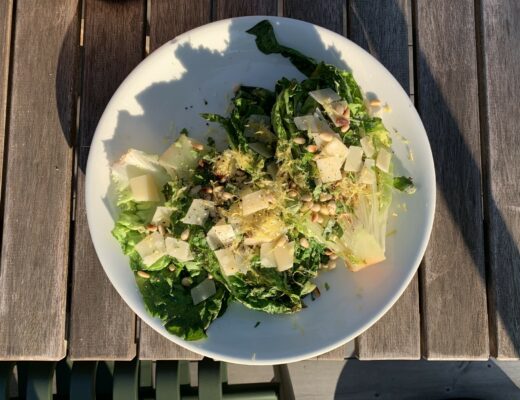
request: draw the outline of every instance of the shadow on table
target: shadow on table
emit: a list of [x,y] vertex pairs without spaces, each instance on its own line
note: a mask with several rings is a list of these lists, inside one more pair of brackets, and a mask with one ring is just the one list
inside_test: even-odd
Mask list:
[[334,396],[335,400],[379,399],[398,400],[416,399],[433,400],[455,399],[496,400],[511,400],[520,398],[520,389],[500,367],[492,361],[486,362],[402,361],[368,361],[348,360],[340,374]]

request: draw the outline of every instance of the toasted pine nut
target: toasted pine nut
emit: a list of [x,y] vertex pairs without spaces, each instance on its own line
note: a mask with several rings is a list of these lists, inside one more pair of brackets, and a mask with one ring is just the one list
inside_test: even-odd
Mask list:
[[327,205],[328,209],[330,214],[333,215],[336,213],[336,209],[337,207],[335,202],[334,201],[330,201]]
[[315,153],[318,149],[316,145],[310,145],[308,146],[307,147],[307,151],[311,153]]
[[318,214],[318,216],[317,221],[314,221],[321,224],[324,221],[322,217]]
[[319,212],[321,208],[322,207],[318,204],[314,204],[311,209],[312,209],[313,212]]
[[222,198],[225,200],[229,200],[233,198],[234,196],[234,195],[228,192],[225,192],[222,194]]
[[302,201],[307,202],[313,201],[312,200],[312,195],[307,193],[308,194],[305,194],[301,197]]
[[213,193],[213,189],[210,187],[205,187],[200,190],[204,193],[210,194]]
[[332,199],[333,196],[331,194],[327,193],[324,193],[320,194],[320,200],[321,202],[325,202],[331,199]]
[[222,192],[224,189],[224,187],[222,186],[216,186],[213,188],[213,192],[216,193]]
[[150,224],[149,225],[148,224],[146,228],[149,232],[153,232],[157,230],[157,226]]
[[306,141],[305,138],[301,137],[295,137],[293,140],[294,143],[301,145],[301,144],[305,144]]
[[329,142],[333,140],[334,136],[333,134],[328,132],[323,132],[325,133],[320,133],[319,136],[320,139],[325,142]]
[[327,206],[326,205],[322,205],[320,208],[320,212],[321,214],[326,216],[329,215],[329,210]]
[[145,279],[146,279],[150,278],[150,274],[146,273],[148,272],[142,271],[138,271],[137,274],[139,276]]
[[184,277],[183,279],[182,277],[181,283],[183,286],[188,287],[193,283],[192,279],[188,277]]
[[175,265],[171,264],[168,268],[171,272],[175,271]]
[[310,245],[308,240],[307,239],[303,237],[303,238],[299,239],[301,240],[299,241],[301,246],[305,248],[309,248]]
[[190,230],[188,229],[186,229],[181,233],[180,238],[180,239],[185,241],[189,238],[190,232]]
[[289,197],[293,198],[297,197],[298,193],[298,192],[294,190],[291,190],[287,193]]
[[372,107],[380,107],[381,105],[381,101],[378,99],[374,99],[370,101],[369,104]]
[[192,143],[192,147],[197,151],[201,151],[205,148],[204,147],[202,144],[198,143]]

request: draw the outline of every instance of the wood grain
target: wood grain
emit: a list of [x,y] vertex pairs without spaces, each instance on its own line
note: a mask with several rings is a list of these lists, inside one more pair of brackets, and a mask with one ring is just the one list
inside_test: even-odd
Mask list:
[[[306,0],[302,1],[296,0],[284,0],[284,16],[299,19],[316,24],[339,33],[344,33],[343,24],[344,18],[346,17],[343,2],[336,0],[329,0],[317,2]],[[318,356],[317,359],[324,360],[343,360],[347,354],[347,345],[343,345],[330,352]]]
[[249,0],[245,1],[241,0],[214,0],[213,5],[214,19],[218,20],[228,18],[252,15],[277,15],[277,0]]
[[[17,2],[13,35],[17,39],[13,47],[11,94],[8,113],[9,123],[4,197],[5,205],[0,275],[0,359],[21,360],[59,360],[66,355],[65,328],[67,277],[69,247],[70,211],[72,164],[72,150],[68,144],[72,133],[76,101],[75,81],[79,55],[77,43],[79,35],[78,1],[46,1],[36,8],[29,2]],[[40,44],[45,37],[45,47]]]
[[341,34],[345,34],[345,24],[346,18],[345,1],[339,0],[316,1],[312,0],[285,0],[283,3],[284,8],[283,10],[284,16],[302,20],[321,26]]
[[145,0],[134,0],[122,2],[115,1],[87,0],[85,4],[84,53],[84,63],[79,140],[79,154],[77,178],[77,192],[71,309],[69,356],[75,360],[125,360],[132,359],[136,355],[135,336],[135,316],[114,289],[105,274],[97,258],[91,241],[86,218],[84,193],[85,185],[85,169],[89,146],[98,121],[108,101],[121,82],[142,58],[144,53],[144,40]]
[[[6,115],[8,91],[8,81],[10,57],[11,34],[12,26],[12,17],[13,5],[12,0],[8,0],[0,3],[0,160],[3,160],[4,152],[4,145],[6,122]],[[3,173],[3,162],[0,162],[0,188],[2,183]],[[0,191],[0,202],[2,194]]]
[[476,57],[474,2],[469,0],[450,2],[431,2],[423,0],[415,2],[416,69],[416,87],[417,105],[430,140],[436,167],[438,193],[434,226],[420,276],[422,307],[423,356],[429,359],[485,359],[489,358],[488,323],[486,303],[482,204],[481,197],[480,133]]
[[[354,0],[349,2],[349,15],[348,26],[349,38],[369,52],[375,57],[393,74],[403,87],[405,91],[409,93],[410,87],[408,53],[408,24],[411,19],[411,5],[409,0],[364,1]],[[420,326],[418,280],[416,275],[397,303],[373,326],[356,340],[358,358],[364,360],[387,359],[419,359],[421,355],[420,344]]]
[[483,2],[480,11],[481,54],[482,58],[481,93],[485,97],[482,103],[483,141],[484,152],[486,192],[484,197],[488,231],[490,279],[488,283],[489,307],[491,330],[492,355],[500,359],[520,359],[520,193],[517,186],[520,181],[520,166],[518,159],[520,140],[518,133],[518,100],[520,96],[520,53],[519,49],[520,35],[520,3],[515,0],[493,0]]
[[175,1],[165,0],[156,0],[151,2],[150,29],[150,50],[153,51],[161,45],[177,36],[178,35],[202,25],[210,22],[211,14],[211,0],[179,0]]
[[[150,50],[152,51],[165,42],[186,31],[210,22],[211,6],[210,0],[199,0],[195,1],[187,0],[181,0],[174,2],[160,0],[151,2],[150,29]],[[203,358],[201,356],[173,343],[148,326],[145,322],[140,321],[139,358],[143,360],[198,360]]]

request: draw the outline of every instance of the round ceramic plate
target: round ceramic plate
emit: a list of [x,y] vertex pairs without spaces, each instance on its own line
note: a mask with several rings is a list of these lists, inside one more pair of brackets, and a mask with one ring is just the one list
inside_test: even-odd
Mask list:
[[110,167],[129,147],[160,154],[178,135],[181,128],[187,128],[193,137],[203,139],[210,135],[225,142],[225,135],[205,123],[198,115],[203,112],[226,113],[235,86],[241,84],[274,89],[275,82],[282,77],[302,79],[301,75],[288,60],[278,55],[265,55],[258,51],[253,36],[244,32],[266,17],[245,17],[216,22],[188,32],[167,43],[147,57],[125,80],[111,99],[99,123],[91,146],[86,173],[86,204],[89,227],[96,251],[108,277],[123,299],[142,320],[170,340],[194,352],[224,361],[247,364],[272,364],[292,362],[312,357],[331,350],[353,339],[371,326],[394,304],[410,282],[424,253],[432,226],[435,201],[435,180],[432,154],[424,128],[416,111],[408,96],[391,74],[368,53],[342,36],[314,25],[292,19],[269,17],[279,41],[312,57],[351,71],[366,95],[377,97],[392,110],[380,114],[393,136],[397,174],[412,176],[417,185],[417,192],[412,196],[396,193],[390,213],[396,213],[389,218],[386,261],[353,274],[341,266],[330,272],[323,272],[316,280],[322,294],[318,300],[305,302],[309,307],[294,315],[270,315],[250,310],[238,304],[232,304],[224,315],[213,323],[208,331],[208,339],[195,342],[186,342],[168,333],[159,320],[148,315],[129,266],[129,262],[110,232],[117,214],[110,182]]

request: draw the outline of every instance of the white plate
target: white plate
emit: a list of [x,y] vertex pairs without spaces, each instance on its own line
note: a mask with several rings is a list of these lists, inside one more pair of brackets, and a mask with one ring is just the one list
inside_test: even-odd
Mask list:
[[[282,77],[304,78],[288,60],[278,55],[265,55],[257,50],[253,36],[244,32],[265,17],[245,17],[216,22],[188,32],[165,44],[139,64],[121,85],[110,101],[97,127],[90,151],[86,174],[86,204],[89,227],[96,251],[108,277],[124,300],[141,319],[170,340],[194,352],[225,361],[247,364],[272,364],[292,362],[312,357],[331,350],[353,339],[377,321],[396,301],[410,282],[424,253],[432,226],[435,201],[435,180],[432,154],[424,128],[416,111],[407,94],[384,67],[364,50],[340,35],[314,25],[291,19],[270,17],[280,42],[317,59],[351,70],[364,92],[373,94],[391,107],[392,112],[381,113],[385,124],[391,132],[397,131],[408,139],[414,155],[414,161],[409,160],[407,146],[393,134],[398,173],[413,176],[418,189],[414,196],[396,195],[392,207],[400,217],[390,217],[388,231],[397,230],[387,241],[387,261],[353,274],[342,267],[320,275],[317,281],[323,295],[315,301],[306,301],[309,307],[294,315],[269,315],[251,310],[233,303],[224,316],[211,324],[206,341],[186,342],[168,333],[159,320],[148,315],[130,269],[128,260],[111,234],[116,213],[110,188],[109,166],[131,147],[154,153],[162,152],[184,127],[196,138],[219,134],[197,115],[201,112],[225,113],[234,87],[239,83],[273,89],[276,80]],[[324,289],[325,281],[331,286],[329,291]],[[406,201],[406,210],[400,205]]]

